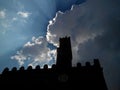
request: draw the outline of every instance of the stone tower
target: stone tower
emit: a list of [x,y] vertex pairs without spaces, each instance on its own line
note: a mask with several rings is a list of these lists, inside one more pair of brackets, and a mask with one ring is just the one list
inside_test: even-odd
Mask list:
[[72,67],[72,55],[71,44],[70,37],[63,37],[65,38],[60,38],[59,41],[59,48],[57,48],[57,59],[56,64],[58,68],[60,68],[67,69]]

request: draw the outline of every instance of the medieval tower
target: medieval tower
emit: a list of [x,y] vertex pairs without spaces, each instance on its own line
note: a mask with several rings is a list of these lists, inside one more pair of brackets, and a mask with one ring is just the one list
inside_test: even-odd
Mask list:
[[58,68],[62,68],[66,69],[72,67],[72,55],[71,44],[70,37],[66,37],[64,38],[60,38],[59,41],[59,48],[57,48],[57,60],[56,64]]

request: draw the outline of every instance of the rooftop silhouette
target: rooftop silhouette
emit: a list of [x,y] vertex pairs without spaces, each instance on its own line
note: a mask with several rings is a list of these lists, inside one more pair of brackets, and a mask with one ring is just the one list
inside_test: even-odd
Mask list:
[[22,66],[17,70],[16,66],[11,69],[13,70],[9,70],[9,68],[5,68],[0,76],[0,85],[11,85],[10,89],[15,89],[14,85],[15,86],[22,86],[18,88],[21,88],[22,90],[22,87],[26,88],[33,88],[35,89],[40,88],[58,90],[62,89],[79,90],[108,90],[107,87],[104,76],[103,69],[100,64],[99,59],[93,59],[94,64],[92,65],[91,66],[90,62],[86,62],[86,65],[84,66],[83,67],[79,61],[76,66],[72,67],[72,54],[70,37],[59,38],[59,42],[60,44],[58,49],[57,47],[57,59],[56,64],[53,64],[51,68],[48,68],[48,67],[47,63],[42,69],[38,64],[33,70],[32,66],[28,66],[28,68],[26,69]]

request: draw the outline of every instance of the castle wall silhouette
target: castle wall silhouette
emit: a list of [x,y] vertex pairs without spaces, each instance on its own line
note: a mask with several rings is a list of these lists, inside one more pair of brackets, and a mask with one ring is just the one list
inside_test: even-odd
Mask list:
[[74,67],[72,67],[72,54],[70,37],[59,38],[59,48],[57,48],[57,59],[56,64],[53,64],[51,68],[48,68],[48,65],[44,65],[44,66],[42,69],[38,64],[33,70],[32,66],[28,66],[28,67],[26,70],[23,66],[19,68],[19,70],[15,67],[12,68],[12,70],[9,70],[9,68],[5,68],[0,76],[0,87],[2,87],[4,85],[8,86],[9,84],[11,89],[15,89],[14,85],[15,86],[17,86],[22,89],[27,88],[33,88],[35,89],[40,88],[58,90],[64,89],[75,90],[108,90],[107,87],[106,83],[104,78],[103,69],[100,65],[100,63],[98,59],[95,59],[93,60],[94,64],[92,65],[91,66],[90,62],[86,62],[86,64],[85,66],[81,66],[81,63],[76,63],[78,64]]

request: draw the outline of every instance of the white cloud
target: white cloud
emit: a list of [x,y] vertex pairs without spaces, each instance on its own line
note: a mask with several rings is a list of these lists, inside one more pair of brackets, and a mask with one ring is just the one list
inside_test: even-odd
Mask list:
[[[33,37],[31,42],[27,42],[24,46],[23,49],[20,50],[19,53],[18,53],[10,58],[13,59],[14,59],[18,61],[20,65],[23,65],[26,60],[28,60],[29,64],[28,62],[28,65],[32,65],[34,67],[38,64],[42,65],[47,64],[48,64],[50,60],[54,59],[56,56],[56,50],[51,50],[47,47],[47,43],[46,39],[42,37],[38,37],[38,38]],[[27,64],[26,62],[25,64]]]
[[24,63],[24,60],[26,60],[26,55],[25,57],[22,53],[22,51],[17,51],[17,54],[16,55],[11,57],[11,59],[15,59],[18,60],[18,61],[21,67]]
[[31,13],[27,12],[24,12],[20,11],[16,13],[23,18],[28,18]]
[[1,10],[0,13],[0,18],[5,18],[6,17],[6,13],[5,10]]
[[34,43],[28,42],[23,46],[26,47],[31,47],[35,45]]

